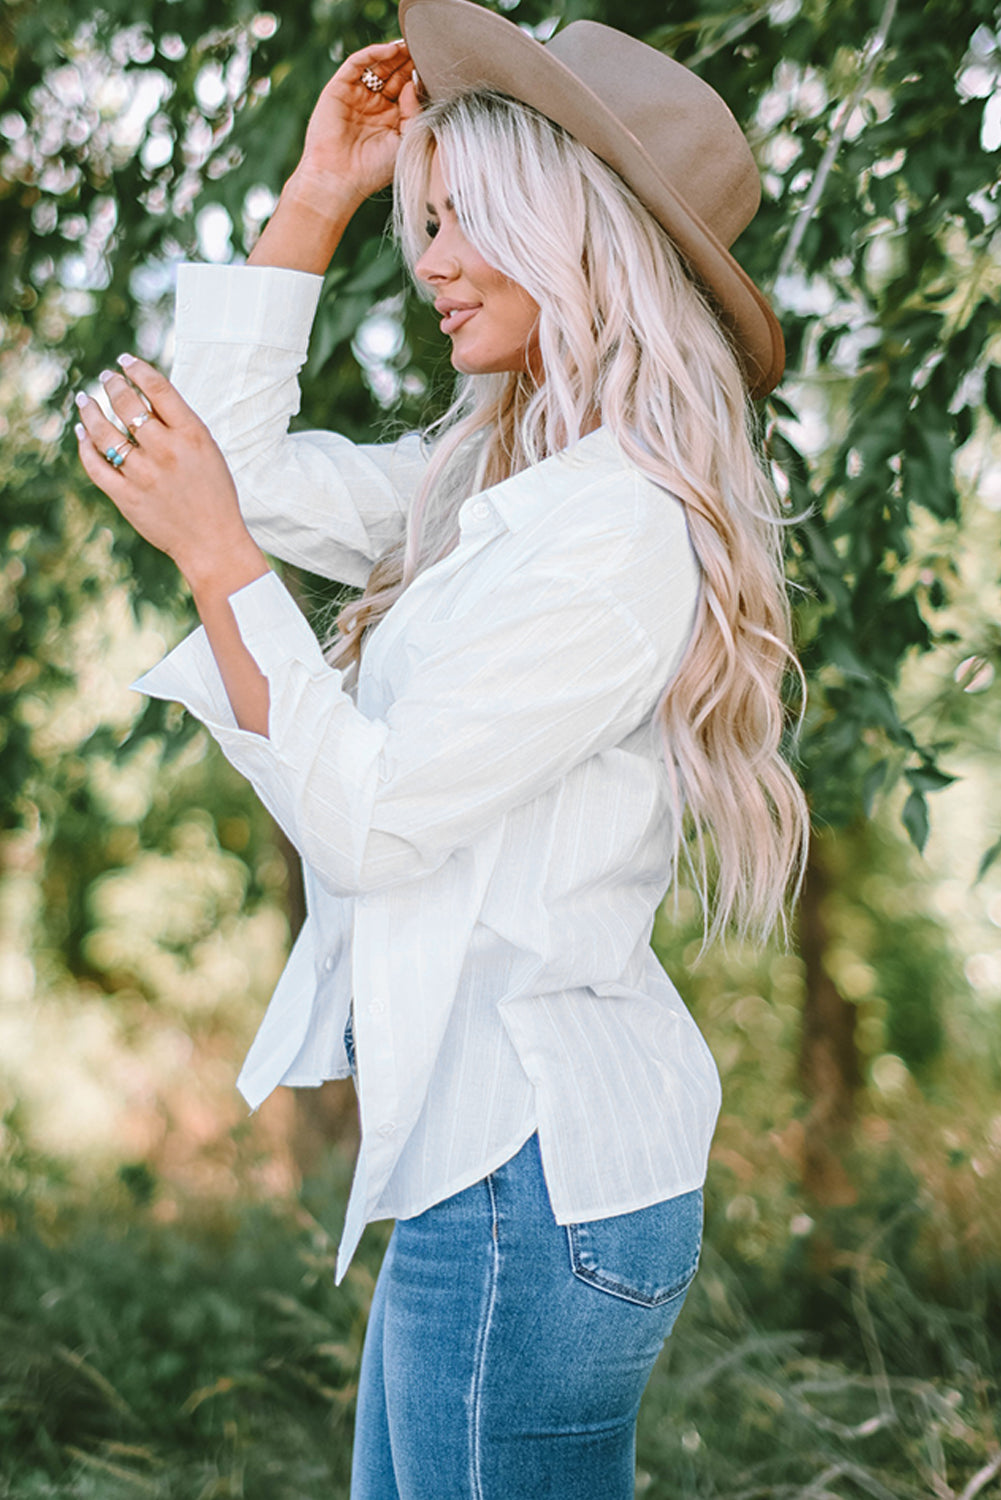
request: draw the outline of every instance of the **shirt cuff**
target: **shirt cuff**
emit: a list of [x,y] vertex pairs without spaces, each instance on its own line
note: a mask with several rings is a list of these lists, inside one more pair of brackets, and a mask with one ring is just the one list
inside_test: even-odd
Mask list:
[[[310,848],[322,855],[323,881],[338,895],[357,893],[378,779],[378,758],[387,734],[386,726],[361,717],[343,688],[342,673],[326,665],[320,646],[295,601],[271,571],[229,596],[242,639],[270,684],[268,736],[238,727],[205,631],[198,629],[132,687],[151,696],[176,700],[203,722],[235,769],[250,781],[265,806],[305,860]],[[314,770],[323,749],[321,815],[315,813],[318,797]],[[314,815],[321,817],[318,827],[311,825]]]
[[[228,597],[242,638],[261,671],[268,677],[291,659],[301,662],[309,672],[322,672],[326,665],[319,643],[291,595],[274,572],[269,571]],[[179,702],[212,730],[239,730],[219,669],[204,629],[199,627],[156,665],[131,684],[132,688],[149,696]]]
[[228,729],[236,729],[237,725],[224,684],[204,629],[200,627],[187,637],[155,666],[130,684],[132,690],[143,693],[150,697],[178,702],[202,722]]
[[322,276],[281,267],[216,265],[185,263],[178,267],[176,303],[176,336],[177,342],[247,344],[305,353],[323,282]]

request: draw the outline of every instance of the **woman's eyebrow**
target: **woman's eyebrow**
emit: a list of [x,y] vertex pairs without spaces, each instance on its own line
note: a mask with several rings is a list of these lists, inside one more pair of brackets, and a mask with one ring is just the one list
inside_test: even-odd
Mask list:
[[[425,207],[428,214],[434,216],[438,216],[438,210],[436,206],[427,200]],[[454,204],[451,195],[444,200],[444,208],[450,212],[454,212]]]

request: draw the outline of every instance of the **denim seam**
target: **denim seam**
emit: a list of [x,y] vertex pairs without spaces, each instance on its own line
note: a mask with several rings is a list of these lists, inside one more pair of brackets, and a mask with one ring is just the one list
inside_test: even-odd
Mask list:
[[481,1326],[475,1355],[471,1391],[470,1416],[471,1427],[470,1484],[473,1500],[483,1500],[481,1455],[480,1449],[481,1398],[485,1374],[486,1350],[496,1298],[499,1275],[499,1257],[500,1253],[496,1197],[492,1175],[488,1174],[484,1181],[490,1201],[492,1257],[490,1283],[486,1307]]

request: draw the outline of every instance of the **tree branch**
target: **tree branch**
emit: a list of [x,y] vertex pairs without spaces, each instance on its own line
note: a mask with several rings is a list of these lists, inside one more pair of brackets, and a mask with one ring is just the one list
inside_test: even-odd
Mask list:
[[999,1452],[980,1470],[974,1475],[959,1496],[959,1500],[973,1500],[983,1489],[1001,1470],[1001,1452]]
[[852,113],[870,87],[880,55],[884,49],[897,6],[897,0],[886,0],[879,23],[866,49],[866,60],[864,68],[851,94],[841,108],[833,133],[819,165],[809,192],[795,220],[782,254],[776,274],[776,280],[788,273],[793,267],[809,223],[818,205],[844,138]]
[[739,19],[714,42],[707,44],[686,61],[686,66],[696,71],[700,65],[721,50],[732,45],[762,19],[768,15],[770,4],[765,4]]

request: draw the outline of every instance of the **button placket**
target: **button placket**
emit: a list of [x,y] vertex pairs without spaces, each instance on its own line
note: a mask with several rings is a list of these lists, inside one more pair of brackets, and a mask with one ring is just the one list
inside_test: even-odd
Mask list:
[[[388,935],[385,930],[385,915],[375,896],[371,895],[363,910],[356,909],[354,952],[356,956],[354,968],[355,1017],[359,1033],[367,1034],[367,1022],[384,1014],[386,1007],[387,980],[385,956]],[[398,1128],[397,1117],[396,1066],[392,1035],[385,1029],[380,1027],[375,1033],[369,1033],[364,1047],[365,1065],[365,1087],[362,1094],[363,1122],[375,1138],[372,1143],[374,1159],[382,1161]]]

